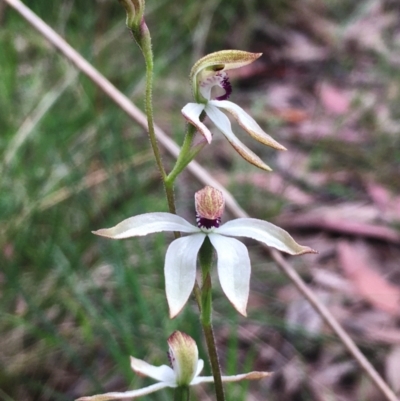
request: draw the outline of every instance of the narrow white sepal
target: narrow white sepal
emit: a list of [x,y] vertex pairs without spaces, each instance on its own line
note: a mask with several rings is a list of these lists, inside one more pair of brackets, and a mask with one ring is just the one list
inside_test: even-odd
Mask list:
[[143,376],[147,376],[152,378],[158,381],[163,382],[169,383],[173,385],[175,382],[175,374],[172,368],[166,365],[156,366],[150,364],[140,359],[131,356],[130,358],[131,366],[132,370],[136,373]]
[[271,170],[260,158],[238,139],[236,135],[232,132],[231,124],[228,118],[224,113],[219,110],[215,104],[219,103],[215,101],[213,104],[211,101],[207,103],[205,110],[207,114],[210,119],[224,135],[228,140],[234,148],[245,160],[254,165],[267,171]]
[[200,121],[199,117],[201,113],[205,108],[205,105],[200,103],[189,103],[183,107],[181,111],[186,120],[196,127],[199,132],[205,137],[208,143],[211,143],[212,139],[212,135],[211,133],[204,123]]
[[213,100],[208,103],[214,104],[216,107],[225,109],[233,116],[241,127],[251,136],[258,141],[264,144],[280,150],[285,150],[287,149],[276,141],[261,128],[258,124],[246,111],[236,104],[230,101],[226,100]]
[[156,212],[154,213],[148,213],[135,216],[124,220],[115,226],[107,229],[101,229],[93,232],[94,234],[114,239],[120,239],[138,236],[144,236],[151,233],[166,231],[175,231],[187,233],[194,233],[199,231],[199,229],[181,217],[174,214],[162,212]]
[[159,390],[167,387],[171,387],[168,383],[160,382],[141,389],[134,390],[125,392],[113,392],[102,394],[86,397],[82,397],[75,400],[76,401],[103,401],[119,399],[133,398],[149,394],[155,392]]
[[[230,376],[221,376],[222,383],[223,382],[233,382],[245,380],[259,380],[270,376],[274,373],[272,372],[260,372],[255,371],[247,373]],[[201,383],[210,382],[214,382],[214,378],[211,376],[199,376],[192,381],[191,385],[195,385]]]
[[311,248],[299,245],[285,230],[271,223],[262,220],[251,218],[239,218],[227,222],[214,230],[214,232],[223,235],[239,237],[240,236],[251,238],[261,242],[269,246],[292,255],[298,255],[306,253],[316,253]]
[[210,101],[206,104],[205,110],[207,115],[210,119],[217,127],[227,138],[229,140],[233,142],[237,142],[241,143],[233,132],[231,126],[231,124],[228,118],[224,113],[220,111],[216,105],[215,105]]
[[204,367],[204,361],[201,359],[199,359],[198,362],[196,372],[194,377],[196,377],[200,374]]
[[217,252],[218,258],[217,267],[218,265],[218,274],[221,286],[226,296],[237,310],[237,311],[246,317],[246,310],[249,293],[249,288],[251,268],[248,252],[246,246],[238,240],[211,233],[209,239]]
[[171,318],[175,317],[181,310],[187,301],[193,289],[196,276],[196,265],[198,252],[205,238],[205,234],[200,232],[189,236],[176,239],[169,246],[166,254],[164,271],[165,273],[165,282],[166,294]]

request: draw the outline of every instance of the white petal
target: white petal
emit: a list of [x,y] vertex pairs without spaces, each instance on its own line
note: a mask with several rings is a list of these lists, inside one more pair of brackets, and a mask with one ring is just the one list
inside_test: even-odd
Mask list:
[[218,258],[218,274],[222,289],[227,297],[240,314],[246,316],[246,309],[249,293],[249,285],[251,269],[250,260],[246,246],[238,240],[211,233],[209,239],[217,252]]
[[208,143],[211,143],[212,139],[212,135],[208,128],[200,121],[199,117],[201,113],[204,109],[206,105],[199,103],[189,103],[183,107],[181,111],[186,120],[196,127],[199,132],[205,137]]
[[140,375],[150,377],[158,381],[173,384],[176,382],[175,378],[175,374],[172,368],[168,367],[170,366],[162,365],[157,367],[137,358],[131,357],[130,359],[131,363],[131,367],[134,372]]
[[[267,377],[271,376],[274,372],[259,372],[255,371],[253,372],[246,373],[244,374],[240,374],[232,376],[222,376],[221,378],[223,382],[234,382],[244,380],[258,380]],[[201,376],[196,378],[192,381],[191,385],[195,385],[200,383],[209,382],[214,382],[214,378],[211,376]]]
[[286,148],[281,145],[270,136],[266,134],[254,119],[239,106],[232,102],[225,100],[217,101],[219,100],[210,101],[210,103],[218,107],[226,110],[232,114],[242,128],[247,132],[255,139],[260,142],[266,145],[274,148],[280,150],[286,150]]
[[237,218],[239,219],[232,220],[222,225],[218,228],[214,229],[214,232],[219,234],[231,236],[241,236],[255,239],[269,246],[292,255],[298,255],[306,253],[315,253],[315,251],[308,247],[299,245],[285,230],[273,224],[262,220],[250,218]]
[[191,224],[181,217],[170,213],[158,212],[156,213],[148,213],[132,217],[124,220],[115,226],[111,228],[93,231],[94,234],[115,239],[120,239],[138,236],[143,236],[152,233],[164,231],[175,231],[187,233],[199,232],[198,228]]
[[113,392],[97,395],[86,397],[82,397],[74,401],[103,401],[119,399],[133,398],[149,394],[164,388],[167,387],[172,387],[165,383],[157,383],[141,389],[124,392]]
[[248,148],[236,137],[231,128],[231,124],[227,116],[219,110],[212,102],[208,102],[206,106],[205,110],[208,116],[211,120],[225,136],[237,152],[246,160],[250,163],[258,167],[267,171],[271,171],[271,168],[266,165],[257,155]]
[[199,233],[174,240],[169,246],[166,254],[164,271],[165,273],[165,283],[167,300],[169,305],[170,313],[171,318],[175,317],[181,310],[187,301],[193,289],[195,283],[197,255],[200,248],[205,238],[205,233]]
[[201,359],[198,360],[197,369],[194,377],[196,377],[200,374],[204,367],[204,361]]
[[190,385],[196,385],[200,383],[204,383],[206,382],[210,383],[211,381],[213,384],[214,380],[213,376],[198,376],[193,379]]
[[196,373],[190,384],[191,385],[195,385],[202,382],[202,380],[199,381],[199,375],[203,369],[204,367],[204,361],[201,359],[199,359],[198,362]]

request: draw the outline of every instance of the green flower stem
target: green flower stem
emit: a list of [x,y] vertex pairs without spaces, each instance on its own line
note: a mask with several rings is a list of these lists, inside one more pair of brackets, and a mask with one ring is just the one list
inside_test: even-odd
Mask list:
[[[183,144],[175,166],[168,176],[166,174],[157,142],[154,127],[154,117],[152,99],[153,71],[154,67],[150,33],[143,19],[140,26],[140,32],[133,32],[135,38],[141,49],[145,59],[146,67],[146,96],[145,107],[148,123],[148,132],[155,159],[163,181],[169,209],[171,213],[176,214],[175,200],[174,195],[174,184],[177,177],[194,158],[203,146],[199,146],[193,149],[191,147],[196,130],[193,125],[187,123],[187,130]],[[201,309],[200,318],[204,333],[214,379],[217,401],[225,401],[224,391],[221,378],[221,374],[217,351],[212,324],[212,302],[211,289],[212,291],[210,272],[212,264],[213,249],[211,244],[207,237],[200,251],[200,262],[202,269],[203,284],[200,290],[195,291],[197,301],[200,303]],[[179,387],[175,389],[174,397],[174,401],[190,401],[189,387]],[[179,232],[174,234],[176,237],[180,236]]]
[[202,271],[202,277],[203,281],[201,289],[201,307],[200,318],[206,341],[211,367],[214,379],[217,401],[225,401],[224,389],[222,383],[220,366],[219,361],[212,324],[212,289],[210,271],[212,266],[213,254],[213,248],[207,236],[200,250],[199,259]]
[[217,401],[225,401],[225,396],[222,382],[219,361],[215,341],[212,324],[208,325],[203,325],[203,330],[205,337],[208,351],[215,385],[215,390]]
[[162,177],[164,183],[165,183],[166,175],[156,137],[154,126],[154,116],[152,100],[153,76],[154,70],[153,55],[151,43],[151,38],[149,30],[143,18],[140,24],[140,33],[133,32],[135,38],[142,51],[146,65],[146,91],[145,110],[147,117],[149,138],[159,171]]
[[[192,142],[197,130],[192,124],[188,123],[187,126],[185,138],[173,170],[169,173],[166,179],[167,182],[174,182],[179,174],[183,171],[186,167],[196,156],[202,148],[206,145],[206,140],[196,146],[192,148]],[[203,111],[200,116],[200,121],[203,121],[206,115]]]
[[148,132],[151,144],[158,168],[160,172],[163,182],[170,213],[176,214],[176,210],[174,192],[174,183],[177,177],[197,154],[203,146],[199,146],[191,151],[191,146],[196,130],[193,125],[187,123],[187,131],[183,145],[174,168],[168,176],[165,171],[157,141],[154,126],[154,116],[152,99],[152,95],[154,67],[150,33],[146,24],[143,19],[140,25],[139,32],[132,32],[135,38],[142,51],[146,65],[146,93],[145,108],[148,124]]
[[169,209],[170,213],[176,214],[175,198],[174,193],[174,181],[164,180],[164,186]]
[[189,401],[190,399],[190,390],[188,386],[180,386],[176,388],[174,392],[174,401]]
[[[174,180],[167,180],[167,175],[164,168],[154,129],[154,116],[152,98],[153,79],[154,71],[153,55],[151,43],[151,36],[146,24],[143,19],[140,25],[139,32],[132,31],[137,42],[142,51],[146,65],[146,94],[145,107],[148,124],[148,132],[150,141],[158,168],[162,178],[168,204],[169,211],[174,214],[176,214],[175,200],[174,195]],[[175,237],[179,237],[179,233],[175,233]]]
[[174,185],[175,181],[178,176],[195,157],[200,150],[204,147],[201,144],[193,149],[191,147],[194,136],[196,132],[196,128],[192,124],[187,124],[187,130],[183,144],[180,152],[174,167],[172,171],[165,177],[164,181],[164,185],[165,189],[170,212],[176,214],[174,195]]
[[175,165],[173,169],[168,176],[165,171],[157,141],[154,126],[154,116],[152,99],[152,95],[154,68],[153,55],[151,43],[151,38],[149,30],[143,18],[138,30],[132,30],[133,35],[142,51],[146,65],[146,93],[145,108],[148,124],[148,132],[155,159],[164,184],[169,210],[171,213],[176,214],[176,210],[174,194],[174,183],[177,177],[194,158],[203,146],[200,145],[193,149],[191,147],[194,136],[196,132],[196,128],[192,124],[187,124],[187,130],[182,148]]
[[193,139],[196,132],[196,128],[191,124],[187,124],[187,129],[184,141],[174,167],[167,177],[165,182],[170,182],[173,184],[177,177],[193,159],[195,157],[190,150]]
[[[190,149],[196,130],[191,124],[188,124],[184,142],[182,146],[181,150],[175,165],[173,169],[168,176],[165,177],[164,181],[164,185],[166,193],[167,200],[170,212],[176,214],[175,200],[174,195],[174,184],[177,177],[197,154],[193,154]],[[175,232],[175,238],[177,235]]]

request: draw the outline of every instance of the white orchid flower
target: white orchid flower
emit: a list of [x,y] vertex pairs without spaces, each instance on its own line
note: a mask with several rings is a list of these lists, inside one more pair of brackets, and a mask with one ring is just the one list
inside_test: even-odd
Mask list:
[[[198,376],[204,367],[204,361],[198,358],[198,348],[193,338],[182,332],[176,331],[168,338],[169,350],[168,354],[172,368],[166,365],[156,367],[142,360],[131,357],[131,367],[137,374],[151,377],[159,382],[141,389],[124,392],[113,392],[86,397],[81,397],[75,401],[104,401],[118,399],[134,398],[149,394],[167,387],[174,388],[181,386],[191,386],[206,382],[214,382],[213,376]],[[222,376],[222,382],[232,382],[244,380],[258,380],[270,376],[272,372],[257,372],[253,372],[231,376]]]
[[197,216],[197,228],[181,217],[174,214],[161,212],[155,213],[147,213],[129,218],[111,228],[94,231],[94,234],[114,239],[121,239],[145,235],[158,232],[172,231],[190,234],[174,240],[167,249],[164,268],[166,293],[171,318],[175,317],[181,310],[187,301],[194,287],[196,275],[197,254],[207,236],[217,253],[218,259],[217,265],[219,280],[223,291],[238,312],[245,316],[249,292],[250,271],[251,269],[249,255],[245,245],[232,237],[239,236],[255,239],[269,246],[292,255],[297,255],[316,252],[308,247],[297,244],[291,236],[284,230],[268,222],[252,218],[240,218],[220,225],[225,202],[222,193],[218,190],[208,186],[195,194],[195,200]]
[[[182,112],[187,121],[194,125],[210,144],[212,139],[212,134],[202,121],[203,117],[201,113],[205,112],[210,119],[215,125],[224,135],[239,154],[248,162],[262,169],[269,171],[272,170],[261,159],[241,142],[232,131],[231,124],[228,118],[220,109],[229,112],[236,120],[239,124],[248,134],[261,143],[279,150],[287,150],[281,145],[262,130],[255,120],[240,107],[234,103],[227,100],[232,91],[228,76],[226,72],[228,70],[244,66],[251,63],[261,56],[261,53],[252,53],[236,50],[224,50],[207,55],[198,61],[193,67],[190,76],[192,81],[194,96],[197,103],[189,103],[183,107]],[[214,86],[219,86],[225,91],[224,95],[220,96],[211,101],[211,91]]]

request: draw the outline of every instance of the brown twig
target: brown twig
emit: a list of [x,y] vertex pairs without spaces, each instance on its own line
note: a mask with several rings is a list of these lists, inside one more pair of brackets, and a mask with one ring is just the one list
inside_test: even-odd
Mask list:
[[[145,115],[123,94],[116,88],[89,63],[42,20],[19,0],[3,0],[11,6],[48,40],[83,73],[90,79],[138,124],[147,130],[147,120]],[[272,258],[325,321],[337,335],[365,372],[380,390],[388,401],[398,401],[397,397],[371,364],[361,352],[357,346],[330,312],[318,299],[293,268],[277,250],[268,249]],[[191,162],[188,167],[191,174],[204,184],[220,189],[224,194],[227,208],[237,217],[248,217],[247,213],[240,207],[232,195],[203,168],[197,162]],[[157,137],[160,143],[172,156],[177,157],[179,153],[179,147],[160,128],[155,127]]]

